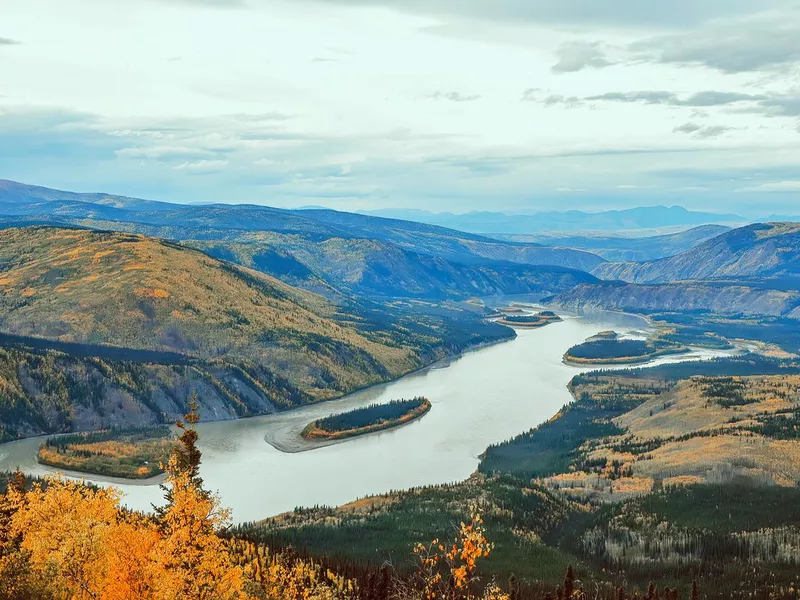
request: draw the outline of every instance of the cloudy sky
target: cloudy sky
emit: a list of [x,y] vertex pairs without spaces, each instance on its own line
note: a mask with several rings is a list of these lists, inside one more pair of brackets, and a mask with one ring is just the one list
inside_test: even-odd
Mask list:
[[588,209],[667,204],[757,215],[800,212],[800,0],[674,0],[658,3],[635,0],[61,0],[0,0],[0,178],[81,191],[101,191],[183,202],[251,202],[282,206],[322,205],[345,210],[405,207],[438,211]]

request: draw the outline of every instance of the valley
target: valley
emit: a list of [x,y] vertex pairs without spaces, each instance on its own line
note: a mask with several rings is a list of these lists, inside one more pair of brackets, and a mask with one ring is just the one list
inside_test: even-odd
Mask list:
[[[300,506],[341,505],[360,497],[394,490],[465,480],[475,471],[486,448],[551,418],[571,397],[566,383],[583,369],[562,364],[562,355],[569,347],[600,331],[611,329],[621,332],[641,331],[648,324],[639,317],[605,312],[578,318],[563,314],[564,321],[538,329],[518,330],[516,339],[474,350],[393,381],[358,391],[334,402],[324,402],[264,416],[197,424],[203,458],[202,475],[209,488],[218,491],[237,522],[259,519]],[[428,397],[433,409],[423,418],[399,428],[320,447],[318,443],[304,440],[300,435],[308,423],[335,414],[397,398]],[[31,438],[0,446],[0,470],[19,464],[25,471],[39,476],[50,471],[34,461],[39,441]],[[125,493],[124,502],[134,508],[147,509],[160,493],[157,487],[116,482]],[[729,354],[733,351],[698,349],[690,355],[660,358],[658,363]],[[294,481],[292,486],[274,486],[275,479]],[[101,478],[87,477],[91,481],[103,482]]]
[[[620,584],[645,589],[648,577],[685,586],[676,571],[703,557],[695,576],[766,584],[766,568],[778,573],[777,586],[788,582],[789,556],[799,547],[791,521],[764,535],[761,514],[739,527],[724,526],[702,511],[711,532],[696,533],[687,520],[672,516],[667,530],[654,537],[647,528],[688,500],[704,506],[714,497],[733,513],[754,505],[752,495],[735,501],[725,490],[774,487],[770,501],[779,506],[800,482],[796,443],[797,335],[793,247],[796,225],[772,224],[735,229],[713,226],[634,241],[588,236],[584,249],[540,245],[509,235],[500,240],[423,224],[324,210],[291,211],[252,206],[185,207],[116,196],[66,195],[54,191],[7,186],[0,236],[0,374],[4,391],[0,419],[0,470],[19,468],[35,478],[61,471],[73,479],[120,489],[125,510],[149,511],[162,494],[156,483],[169,441],[143,435],[182,418],[191,392],[196,392],[202,483],[231,510],[237,544],[264,544],[290,554],[296,552],[351,576],[367,591],[387,558],[407,556],[411,540],[447,537],[447,528],[479,505],[496,550],[485,572],[495,578],[521,577],[521,593],[537,596],[570,565],[599,582],[608,598]],[[646,251],[668,255],[646,263],[617,263],[613,256]],[[396,565],[397,576],[411,576],[404,557]],[[392,405],[396,398],[413,398],[417,405]],[[735,568],[725,563],[731,556],[743,562]]]

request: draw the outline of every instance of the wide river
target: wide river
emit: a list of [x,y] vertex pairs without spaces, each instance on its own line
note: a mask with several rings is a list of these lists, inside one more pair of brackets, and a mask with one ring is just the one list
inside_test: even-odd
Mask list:
[[[601,330],[613,329],[623,334],[647,329],[647,322],[636,316],[600,312],[594,316],[564,317],[564,321],[533,330],[519,330],[517,339],[467,352],[462,356],[391,382],[361,391],[336,401],[302,408],[284,413],[240,420],[198,424],[202,454],[201,474],[207,487],[219,493],[223,504],[231,509],[234,521],[256,520],[301,506],[339,505],[363,496],[422,485],[460,481],[476,471],[481,453],[492,443],[503,441],[552,417],[571,397],[565,384],[583,369],[564,365],[561,359],[567,349]],[[305,452],[298,440],[299,431],[311,420],[360,406],[420,395],[430,398],[432,409],[425,417],[405,426]],[[0,471],[18,466],[28,473],[41,475],[52,471],[36,463],[35,455],[40,439],[28,439],[0,445]],[[124,502],[132,508],[148,509],[163,498],[157,484],[113,483],[125,493]],[[716,356],[724,353],[699,350],[689,355],[661,359],[650,364]],[[90,482],[109,483],[89,477]]]

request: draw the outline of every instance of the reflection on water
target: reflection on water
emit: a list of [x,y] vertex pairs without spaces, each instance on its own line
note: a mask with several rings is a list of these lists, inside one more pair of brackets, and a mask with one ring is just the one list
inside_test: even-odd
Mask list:
[[[565,387],[570,378],[583,369],[563,365],[561,357],[569,347],[602,330],[612,329],[625,334],[647,327],[640,317],[610,313],[587,316],[571,317],[537,330],[520,330],[515,340],[466,353],[443,368],[428,369],[387,384],[363,390],[341,400],[274,415],[241,420],[198,424],[202,454],[201,474],[208,487],[220,493],[223,504],[231,508],[236,521],[258,519],[302,505],[339,505],[364,495],[421,485],[459,481],[469,476],[478,466],[478,457],[488,445],[510,438],[548,419],[572,398]],[[275,447],[290,447],[305,424],[320,417],[373,403],[424,395],[432,402],[432,410],[423,418],[405,426],[310,451],[286,453]],[[0,446],[0,469],[19,467],[37,475],[47,471],[35,462],[35,450],[41,440],[24,440]],[[132,508],[145,509],[161,500],[159,486],[124,483],[125,501]],[[723,354],[704,351],[695,354],[664,358],[655,362],[662,363]]]

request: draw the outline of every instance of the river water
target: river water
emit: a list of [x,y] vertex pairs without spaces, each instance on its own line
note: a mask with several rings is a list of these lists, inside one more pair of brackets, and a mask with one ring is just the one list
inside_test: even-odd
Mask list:
[[[517,339],[475,350],[452,360],[388,383],[357,392],[343,399],[275,415],[197,425],[203,457],[201,473],[207,488],[219,493],[223,504],[231,509],[234,521],[256,520],[301,506],[339,505],[363,496],[422,485],[453,482],[465,479],[476,470],[480,454],[492,443],[503,441],[552,417],[571,397],[565,384],[584,369],[563,364],[561,358],[567,349],[602,330],[612,329],[624,334],[644,330],[648,323],[639,317],[614,313],[599,313],[592,316],[564,316],[564,321],[533,330],[519,330]],[[305,451],[299,433],[308,421],[372,403],[420,395],[430,398],[432,410],[422,418],[403,427]],[[35,454],[41,439],[28,439],[0,445],[0,470],[19,468],[38,476],[52,471],[36,463]],[[147,509],[163,497],[156,483],[113,482],[125,493],[123,501],[132,508]],[[718,356],[725,353],[699,350],[691,354],[659,359],[652,364]],[[88,481],[107,484],[89,476]]]

